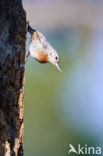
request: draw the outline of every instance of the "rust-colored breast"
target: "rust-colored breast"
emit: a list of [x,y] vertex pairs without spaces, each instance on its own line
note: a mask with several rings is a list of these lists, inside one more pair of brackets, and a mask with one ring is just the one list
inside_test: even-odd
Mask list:
[[41,63],[47,63],[48,61],[48,54],[46,54],[42,51],[39,51],[38,54],[38,61]]

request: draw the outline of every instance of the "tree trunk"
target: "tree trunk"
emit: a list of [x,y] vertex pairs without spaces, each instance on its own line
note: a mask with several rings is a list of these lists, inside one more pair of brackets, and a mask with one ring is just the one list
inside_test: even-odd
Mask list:
[[21,0],[0,0],[0,156],[23,156],[23,112],[24,84],[24,75],[25,63],[26,43],[26,15],[24,10],[23,9]]

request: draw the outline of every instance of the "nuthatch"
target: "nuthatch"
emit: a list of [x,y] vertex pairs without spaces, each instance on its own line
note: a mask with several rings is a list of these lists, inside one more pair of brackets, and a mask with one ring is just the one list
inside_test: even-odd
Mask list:
[[28,57],[29,55],[29,54],[36,60],[41,63],[47,63],[49,62],[56,66],[61,72],[61,69],[59,65],[59,57],[56,51],[48,42],[43,34],[36,30],[32,29],[29,25],[28,23],[28,31],[31,35],[31,39],[29,48],[29,52]]

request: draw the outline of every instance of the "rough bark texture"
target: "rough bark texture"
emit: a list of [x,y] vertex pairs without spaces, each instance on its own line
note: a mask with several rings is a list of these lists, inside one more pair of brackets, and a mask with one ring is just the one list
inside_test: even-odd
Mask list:
[[23,9],[21,0],[0,0],[0,156],[23,156],[23,107],[24,85],[24,76],[25,62],[26,40],[26,15],[24,10]]

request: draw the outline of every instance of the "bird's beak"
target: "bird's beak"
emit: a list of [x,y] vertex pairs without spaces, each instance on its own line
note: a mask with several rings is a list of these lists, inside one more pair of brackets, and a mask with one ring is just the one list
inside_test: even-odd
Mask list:
[[62,72],[61,68],[60,67],[59,63],[57,63],[56,66],[58,69],[58,70]]

